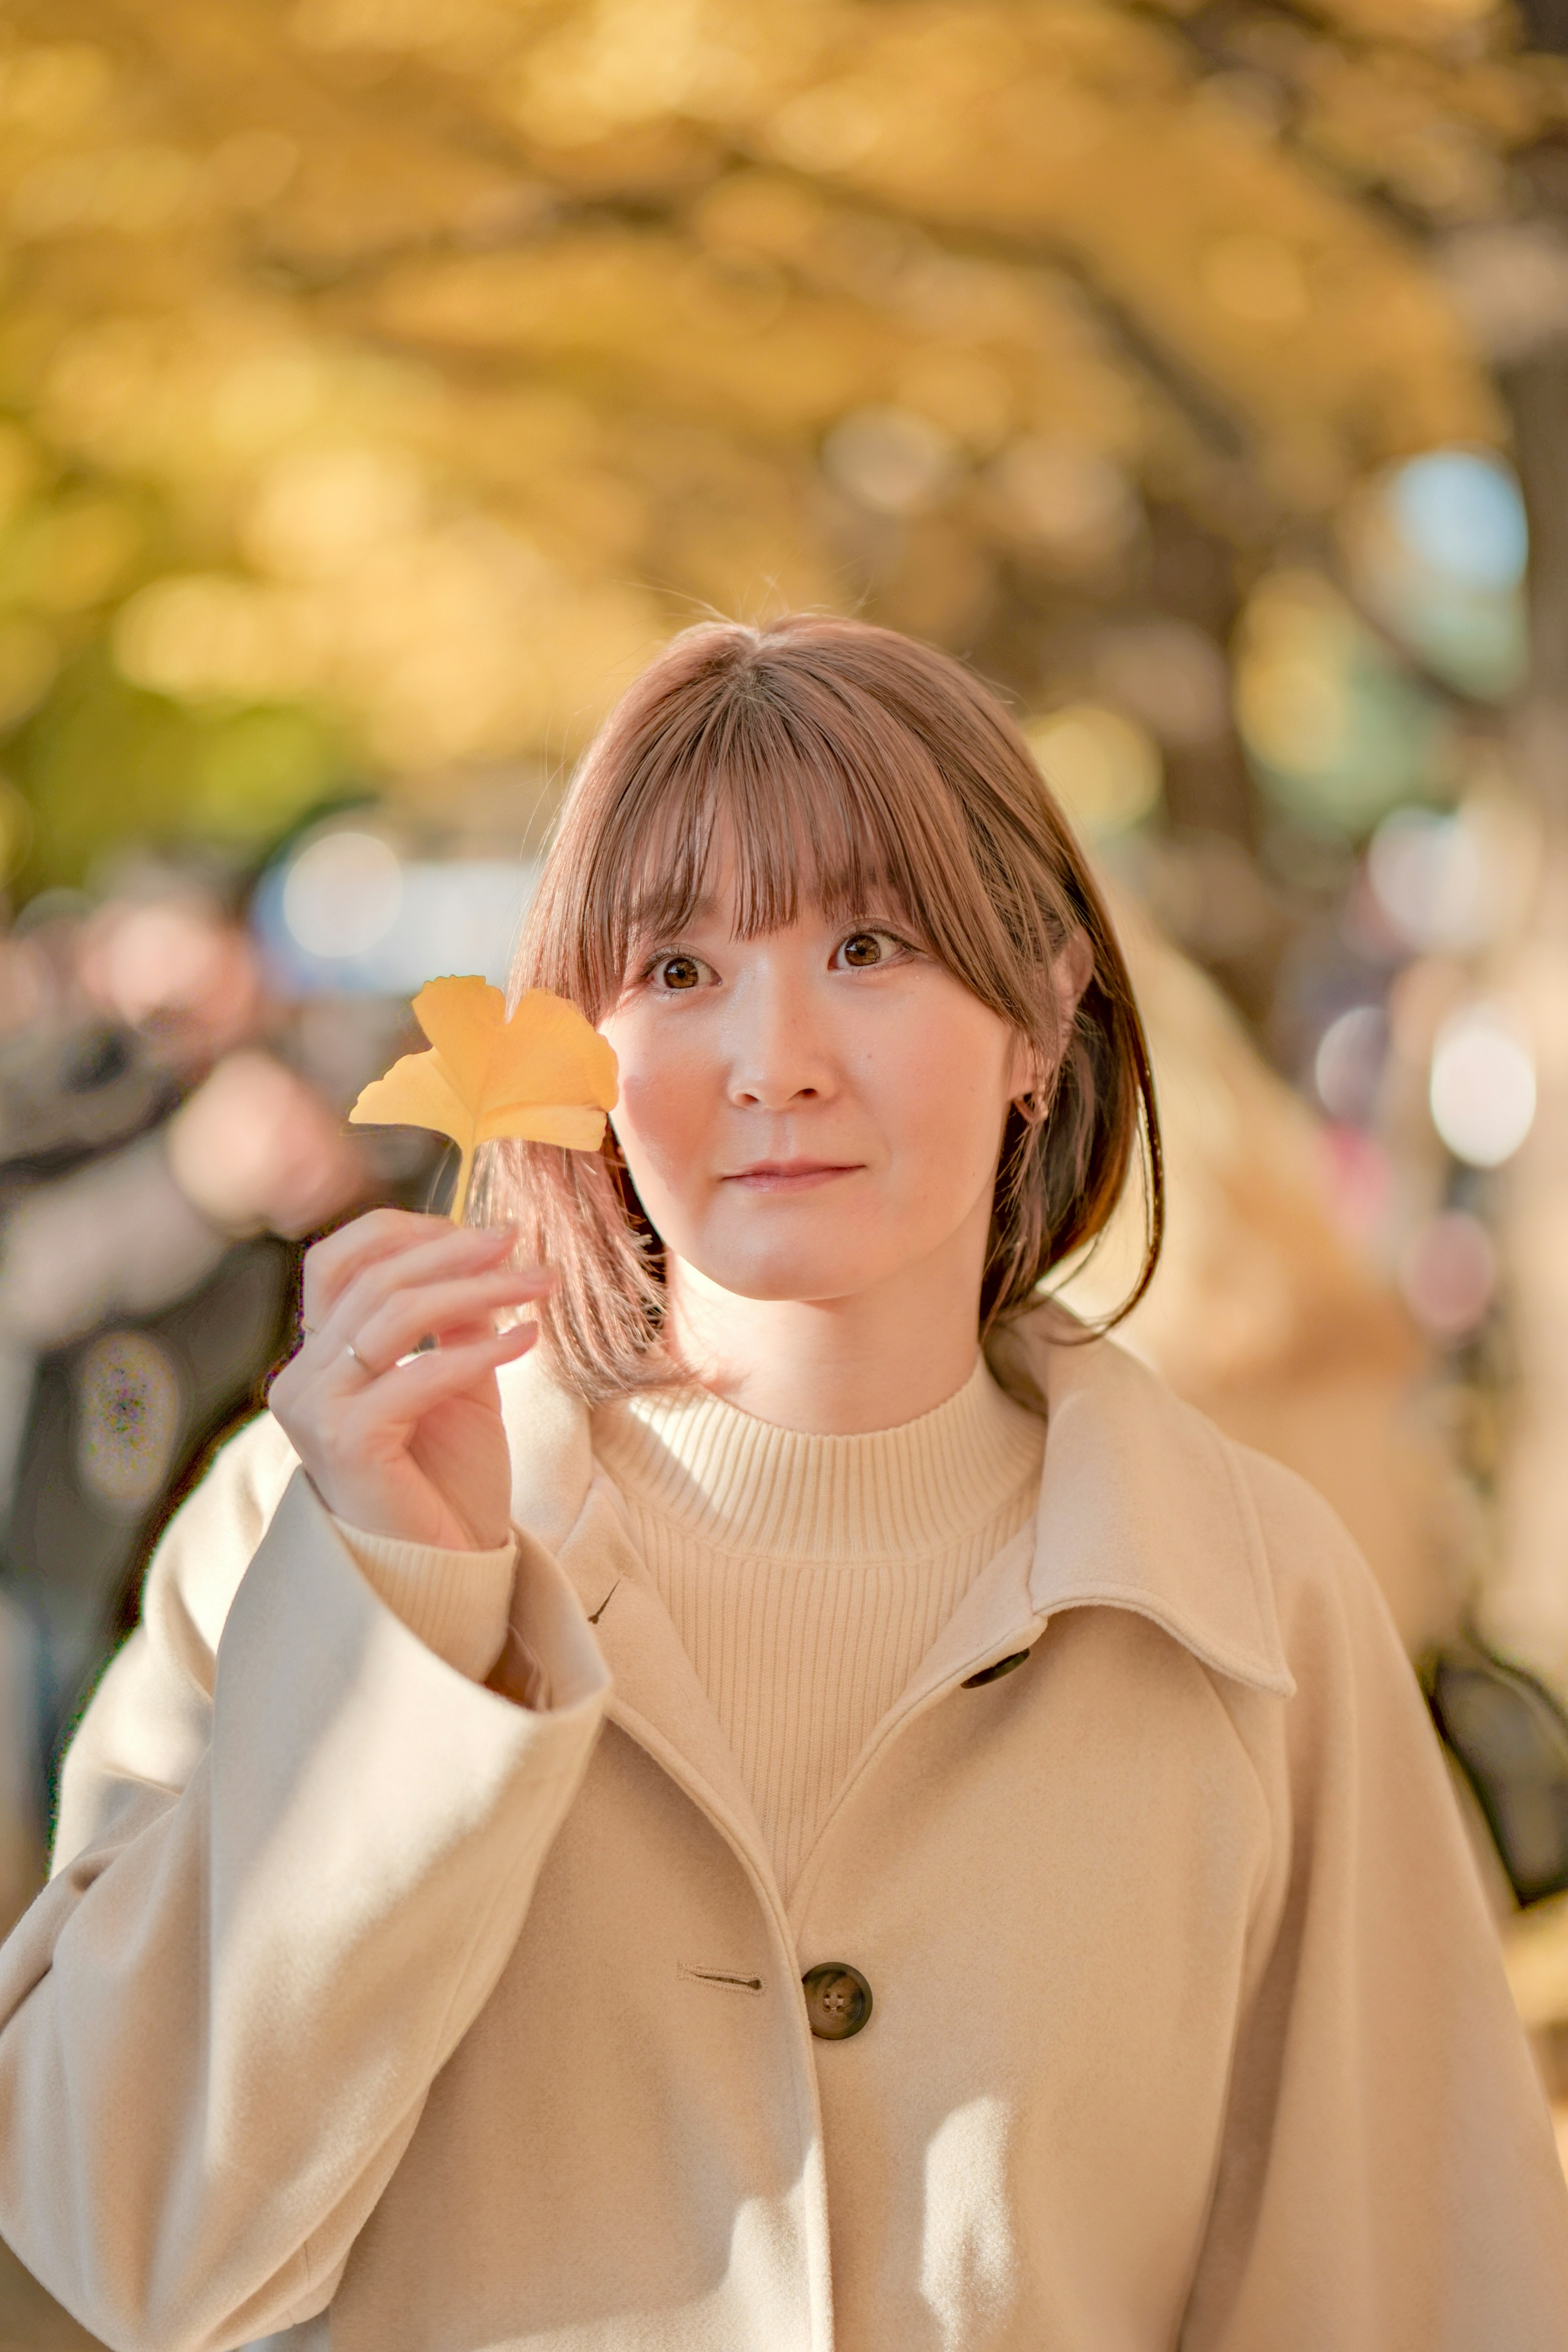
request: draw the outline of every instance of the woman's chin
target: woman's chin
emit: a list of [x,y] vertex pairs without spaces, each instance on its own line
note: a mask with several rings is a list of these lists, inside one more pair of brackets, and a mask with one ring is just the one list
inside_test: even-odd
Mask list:
[[759,1254],[716,1254],[711,1258],[692,1261],[706,1280],[729,1295],[758,1302],[822,1304],[857,1295],[875,1284],[888,1270],[864,1250],[849,1252],[769,1252]]

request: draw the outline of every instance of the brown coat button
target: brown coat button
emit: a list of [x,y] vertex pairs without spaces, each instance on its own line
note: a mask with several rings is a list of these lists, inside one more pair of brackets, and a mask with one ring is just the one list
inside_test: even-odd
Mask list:
[[1014,1671],[1028,1660],[1031,1653],[1027,1649],[1004,1657],[964,1680],[960,1687],[969,1689],[983,1686]]
[[802,1979],[810,2030],[815,2037],[832,2040],[847,2039],[859,2032],[870,2019],[873,2006],[873,1991],[865,1977],[846,1963],[826,1963],[808,1970]]

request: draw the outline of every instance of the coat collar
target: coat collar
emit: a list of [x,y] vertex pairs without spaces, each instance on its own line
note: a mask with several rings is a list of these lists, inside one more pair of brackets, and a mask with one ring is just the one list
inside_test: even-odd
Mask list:
[[[1231,1445],[1202,1414],[1181,1402],[1126,1349],[1107,1339],[1083,1339],[1061,1311],[1047,1305],[1009,1326],[987,1347],[994,1372],[1006,1388],[1049,1420],[1033,1559],[1024,1575],[1010,1546],[1002,1576],[982,1578],[936,1647],[957,1666],[980,1637],[1003,1643],[1065,1608],[1101,1605],[1144,1614],[1218,1674],[1260,1690],[1289,1697],[1294,1686],[1284,1660],[1261,1527]],[[503,1402],[513,1454],[513,1518],[558,1551],[580,1517],[595,1475],[588,1412],[553,1381],[542,1358],[533,1353],[502,1372]],[[603,1605],[613,1579],[594,1568],[592,1548],[572,1545],[567,1566],[591,1619]]]
[[1127,1349],[1108,1339],[1084,1339],[1062,1311],[1047,1305],[1007,1328],[987,1349],[995,1375],[1023,1402],[1043,1405],[1049,1426],[1030,1594],[1040,1615],[1083,1604],[1120,1607],[1150,1618],[1207,1665],[1232,1680],[1288,1698],[1295,1688],[1283,1654],[1268,1557],[1258,1514],[1232,1444],[1199,1412],[1184,1402]]

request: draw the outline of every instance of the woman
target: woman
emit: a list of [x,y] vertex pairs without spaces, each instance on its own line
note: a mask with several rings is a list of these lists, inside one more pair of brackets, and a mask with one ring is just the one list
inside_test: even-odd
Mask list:
[[614,1043],[623,1092],[601,1160],[507,1146],[490,1173],[495,1225],[467,1232],[378,1212],[310,1253],[301,1349],[172,1528],[150,1575],[142,1625],[94,1699],[68,1763],[55,1873],[0,1970],[0,2230],[87,2325],[127,2352],[214,2352],[269,2333],[334,2352],[829,2352],[1414,2351],[1568,2342],[1568,2218],[1549,2127],[1419,1696],[1364,1570],[1329,1511],[1287,1472],[1228,1443],[1123,1352],[1038,1301],[1039,1280],[1101,1229],[1143,1134],[1157,1240],[1159,1166],[1145,1055],[1122,962],[1082,857],[999,707],[953,662],[857,623],[694,631],[638,682],[585,761],[535,907],[518,977],[571,995]]

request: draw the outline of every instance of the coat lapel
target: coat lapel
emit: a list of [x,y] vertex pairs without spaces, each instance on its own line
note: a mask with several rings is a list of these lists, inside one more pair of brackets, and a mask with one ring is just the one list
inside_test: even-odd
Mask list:
[[1267,1556],[1257,1515],[1230,1444],[1199,1412],[1183,1402],[1126,1349],[1109,1340],[1062,1338],[1071,1328],[1059,1310],[1047,1307],[1012,1325],[988,1351],[998,1379],[1028,1402],[1030,1391],[1044,1402],[1048,1426],[1030,1594],[1042,1616],[1068,1607],[1099,1605],[1124,1608],[1154,1620],[1208,1666],[1233,1679],[1288,1698],[1295,1688],[1283,1654]]
[[705,1805],[752,1865],[768,1871],[765,1844],[738,1765],[684,1646],[630,1536],[616,1488],[593,1465],[591,1415],[552,1379],[537,1351],[504,1371],[502,1397],[513,1462],[512,1518],[551,1548],[582,1605],[613,1685],[608,1713]]
[[765,1846],[737,1759],[677,1632],[627,1531],[617,1490],[606,1476],[597,1476],[582,1516],[560,1551],[560,1561],[588,1612],[613,1685],[608,1713],[722,1819],[733,1839],[762,1856]]

